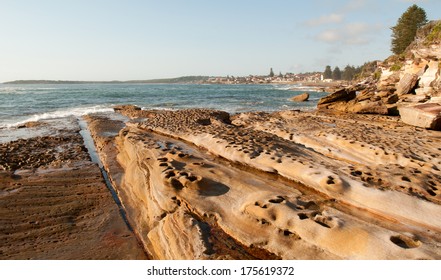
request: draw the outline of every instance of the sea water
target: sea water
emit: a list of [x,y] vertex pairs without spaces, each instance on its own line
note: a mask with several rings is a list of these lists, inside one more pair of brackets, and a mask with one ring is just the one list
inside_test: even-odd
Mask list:
[[15,85],[9,84],[0,84],[0,128],[8,128],[15,127],[26,122],[71,116],[79,116],[96,112],[112,112],[113,105],[132,104],[147,109],[158,109],[173,110],[187,108],[206,108],[226,111],[232,113],[255,111],[263,111],[268,112],[293,109],[308,110],[314,109],[318,100],[327,94],[322,92],[310,91],[310,101],[299,103],[290,101],[289,98],[309,90],[306,88],[291,90],[295,85],[275,85],[271,84],[259,85],[224,85],[184,84],[52,84]]

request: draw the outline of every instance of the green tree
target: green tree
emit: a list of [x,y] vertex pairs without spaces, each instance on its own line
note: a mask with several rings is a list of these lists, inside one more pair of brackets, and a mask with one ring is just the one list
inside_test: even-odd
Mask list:
[[336,66],[333,71],[332,74],[332,79],[335,80],[341,80],[342,74],[340,68],[337,66]]
[[323,74],[323,79],[332,79],[332,73],[331,66],[327,65]]
[[341,75],[341,77],[343,80],[352,81],[356,73],[356,68],[353,66],[347,65],[344,69]]
[[272,68],[270,68],[270,72],[269,77],[274,77],[274,73]]
[[407,9],[398,20],[396,25],[391,28],[392,32],[391,51],[395,54],[400,54],[404,52],[407,47],[411,44],[415,37],[417,30],[421,27],[427,23],[427,18],[425,10],[421,8],[414,4]]

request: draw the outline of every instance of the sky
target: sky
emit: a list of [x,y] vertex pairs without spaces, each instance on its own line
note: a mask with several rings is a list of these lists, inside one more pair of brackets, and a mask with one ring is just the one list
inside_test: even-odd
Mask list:
[[128,80],[166,78],[192,75],[227,76],[267,75],[272,67],[275,73],[323,71],[326,65],[344,67],[349,64],[357,66],[371,60],[382,60],[390,56],[391,27],[395,25],[398,19],[409,6],[415,3],[425,10],[429,20],[440,19],[441,0],[311,0],[305,1],[283,0],[226,0],[218,1],[196,0],[138,0],[63,0],[0,0],[0,82],[23,79],[80,80]]

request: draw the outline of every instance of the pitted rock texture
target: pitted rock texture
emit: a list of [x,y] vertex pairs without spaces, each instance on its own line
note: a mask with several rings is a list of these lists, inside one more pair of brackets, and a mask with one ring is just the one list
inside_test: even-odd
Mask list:
[[[395,117],[367,117],[360,115],[332,115],[286,111],[273,113],[247,113],[231,116],[224,112],[192,109],[176,111],[139,111],[140,116],[129,114],[133,119],[115,137],[103,130],[92,129],[98,148],[127,211],[130,221],[146,249],[153,258],[164,259],[406,259],[440,259],[441,203],[439,134],[403,125]],[[91,116],[88,122],[97,128],[109,121],[104,117]]]

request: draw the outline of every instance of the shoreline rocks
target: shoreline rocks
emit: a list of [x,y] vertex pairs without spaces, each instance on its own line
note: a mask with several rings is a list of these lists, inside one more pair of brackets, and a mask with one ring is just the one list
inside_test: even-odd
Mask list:
[[[72,126],[72,120],[66,118],[61,128],[63,120],[59,119],[54,127],[50,122],[33,126],[25,126],[18,131],[21,132],[32,129],[32,136],[0,144],[0,259],[17,260],[33,259],[66,260],[94,259],[98,260],[113,259],[147,259],[145,253],[123,220],[115,203],[105,183],[98,165],[92,162],[83,143],[78,124]],[[45,135],[48,128],[51,135]],[[38,135],[36,129],[43,132]]]
[[[436,103],[437,97],[441,96],[441,75],[440,71],[441,59],[441,52],[437,51],[441,48],[441,43],[439,39],[430,41],[427,37],[435,27],[439,28],[441,21],[435,21],[428,24],[418,31],[416,39],[408,48],[404,54],[390,57],[382,63],[378,63],[376,74],[366,80],[365,82],[355,85],[359,87],[355,96],[348,93],[353,91],[354,86],[350,86],[336,91],[328,96],[321,99],[318,104],[317,109],[330,109],[350,113],[368,114],[391,115],[399,115],[401,111],[407,114],[402,118],[409,124],[417,124],[439,130],[438,125],[430,124],[423,124],[415,120],[416,115],[424,116],[417,108],[425,108],[417,104],[423,104]],[[414,117],[410,117],[410,110],[415,110]],[[398,110],[398,108],[415,108],[409,109]]]
[[[91,115],[88,120],[103,163],[116,187],[130,219],[144,246],[153,258],[164,259],[362,259],[390,259],[441,258],[441,252],[437,246],[440,242],[441,223],[437,220],[441,209],[441,186],[438,181],[426,179],[440,177],[438,165],[430,158],[441,156],[440,152],[430,144],[437,136],[432,131],[416,131],[410,126],[399,124],[398,118],[370,115],[335,115],[322,112],[308,113],[285,111],[270,113],[259,112],[230,115],[224,112],[198,109],[171,111],[141,111],[135,115],[129,107],[127,111],[119,110],[124,115],[131,115],[132,120],[116,136],[105,117]],[[236,248],[234,252],[227,247],[232,242]],[[409,244],[413,250],[407,250],[403,244]],[[139,117],[149,113],[148,119]],[[418,137],[419,146],[413,146]],[[417,160],[413,154],[421,155]]]
[[305,92],[306,93],[303,93],[299,95],[293,96],[295,97],[290,98],[291,101],[296,102],[304,102],[308,101],[309,97],[309,94]]
[[437,103],[427,103],[423,104],[409,106],[404,106],[399,108],[401,118],[404,123],[411,125],[428,129],[437,130],[441,130],[441,105]]

